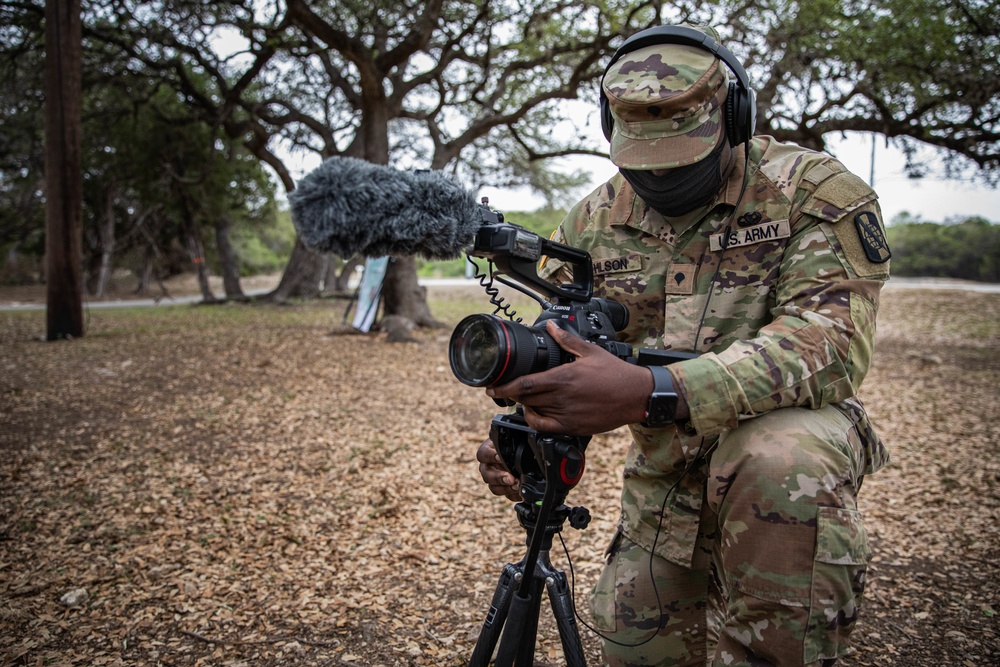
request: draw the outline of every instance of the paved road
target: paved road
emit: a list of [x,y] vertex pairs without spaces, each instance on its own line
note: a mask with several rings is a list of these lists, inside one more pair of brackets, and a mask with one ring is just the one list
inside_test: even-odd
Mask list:
[[[886,285],[886,289],[928,289],[969,291],[983,293],[1000,293],[1000,284],[971,282],[943,279],[906,278],[892,278]],[[190,296],[156,299],[141,299],[85,302],[84,307],[88,309],[165,306],[189,304],[200,302],[201,296]],[[419,281],[423,286],[476,286],[478,281],[462,278],[426,278]],[[0,303],[0,311],[21,311],[44,310],[46,304],[32,303]],[[269,290],[247,291],[248,296],[266,294]]]
[[[130,299],[99,301],[84,301],[84,309],[96,309],[165,306],[199,303],[203,300],[200,295],[192,295],[155,299]],[[422,278],[418,280],[422,286],[476,286],[478,282],[470,279],[460,278]],[[7,311],[23,311],[44,310],[47,306],[43,303],[15,303],[0,303],[0,312]],[[246,290],[245,295],[250,296],[257,296],[269,293],[271,289],[261,289],[259,290]]]
[[886,284],[885,288],[927,289],[968,291],[982,293],[1000,293],[1000,284],[992,283],[981,283],[957,280],[930,278],[909,278],[897,277],[889,280]]

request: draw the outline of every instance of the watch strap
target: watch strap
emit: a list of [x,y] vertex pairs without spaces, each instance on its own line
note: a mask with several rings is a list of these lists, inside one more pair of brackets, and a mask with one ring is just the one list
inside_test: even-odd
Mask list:
[[673,424],[678,400],[672,377],[668,369],[662,366],[647,366],[653,375],[654,387],[650,396],[643,425],[649,427],[663,427]]

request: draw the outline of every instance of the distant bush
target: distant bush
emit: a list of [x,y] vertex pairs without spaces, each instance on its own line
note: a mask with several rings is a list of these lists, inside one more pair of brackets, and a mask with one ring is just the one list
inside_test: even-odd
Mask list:
[[986,282],[1000,282],[1000,226],[979,217],[968,218],[961,221],[950,221],[943,224],[912,219],[905,214],[893,220],[887,228],[888,241],[892,253],[891,270],[893,275],[901,276],[954,278]]
[[240,274],[245,276],[280,272],[284,269],[295,243],[295,230],[288,210],[277,210],[274,215],[273,224],[236,227],[231,231],[232,241],[240,261]]

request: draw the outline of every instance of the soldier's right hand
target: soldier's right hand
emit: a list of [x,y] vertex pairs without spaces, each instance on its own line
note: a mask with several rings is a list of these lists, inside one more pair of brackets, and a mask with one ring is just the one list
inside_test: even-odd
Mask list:
[[503,496],[513,501],[521,501],[519,481],[511,474],[503,462],[492,441],[488,439],[477,449],[477,459],[479,463],[479,470],[483,480],[494,495]]

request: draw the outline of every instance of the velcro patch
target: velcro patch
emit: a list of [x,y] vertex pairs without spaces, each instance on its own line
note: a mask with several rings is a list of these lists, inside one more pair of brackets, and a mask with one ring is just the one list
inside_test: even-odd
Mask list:
[[598,259],[593,259],[593,275],[605,275],[614,273],[635,272],[642,270],[642,254],[634,252],[618,258]]
[[[887,279],[889,275],[889,251],[880,219],[879,210],[875,202],[871,202],[859,210],[854,210],[839,223],[832,225],[832,229],[840,246],[841,254],[859,278],[873,278],[879,280]],[[847,219],[854,219],[854,224],[848,224]]]
[[666,275],[665,293],[669,295],[688,295],[693,294],[695,276],[697,269],[697,264],[673,264],[668,267]]
[[788,220],[770,221],[741,229],[729,229],[727,242],[723,244],[724,233],[715,234],[710,237],[710,246],[712,251],[718,251],[723,249],[743,246],[790,237],[790,226]]
[[871,263],[882,263],[888,261],[891,257],[891,252],[878,218],[872,211],[862,211],[855,215],[854,222],[866,256]]

